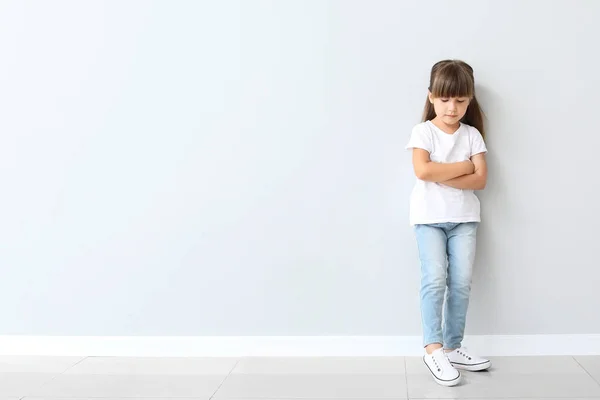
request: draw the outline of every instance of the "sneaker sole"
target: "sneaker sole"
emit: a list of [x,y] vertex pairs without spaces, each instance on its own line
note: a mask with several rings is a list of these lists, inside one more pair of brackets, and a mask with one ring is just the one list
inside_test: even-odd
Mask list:
[[486,369],[490,368],[491,364],[491,361],[481,363],[472,365],[456,363],[451,362],[452,366],[457,369],[469,371],[473,372],[486,370]]
[[423,359],[422,359],[427,368],[430,372],[436,383],[438,383],[438,384],[446,387],[450,387],[458,385],[460,383],[462,376],[459,370],[459,374],[457,378],[452,380],[442,380],[436,377],[436,376],[425,361],[424,357]]

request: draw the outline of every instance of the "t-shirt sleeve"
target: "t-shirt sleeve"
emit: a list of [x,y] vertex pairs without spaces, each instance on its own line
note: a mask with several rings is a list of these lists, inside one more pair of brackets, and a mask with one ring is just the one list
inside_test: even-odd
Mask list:
[[482,153],[487,153],[487,148],[485,144],[484,140],[481,134],[478,129],[472,127],[471,153],[471,156]]
[[431,139],[425,130],[421,126],[417,125],[413,129],[408,143],[405,148],[409,150],[416,148],[424,149],[430,153],[432,152],[432,146]]

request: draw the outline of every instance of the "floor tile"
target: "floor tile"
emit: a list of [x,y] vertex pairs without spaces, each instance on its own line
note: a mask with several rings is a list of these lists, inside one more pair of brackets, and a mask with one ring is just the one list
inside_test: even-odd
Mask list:
[[379,398],[406,399],[405,375],[353,375],[349,374],[343,375],[326,374],[310,375],[306,374],[292,375],[232,374],[225,381],[214,397],[215,399],[248,398],[267,398],[271,399],[284,398],[342,398],[355,399],[359,398],[374,399]]
[[34,390],[29,391],[28,396],[43,397],[103,397],[108,398],[127,397],[210,397],[224,380],[224,376],[200,375],[125,375],[121,374],[113,375],[81,374],[64,374],[57,377],[48,383]]
[[[507,398],[485,398],[485,400],[600,400],[600,398],[594,397],[588,397],[574,398],[570,397],[566,398],[548,397],[537,397],[533,398],[527,397],[512,397]],[[448,398],[435,397],[435,398],[422,399],[414,398],[409,399],[411,400],[474,400],[469,398]]]
[[[172,400],[210,400],[210,396],[194,397],[129,397],[108,397],[104,398],[94,397],[44,397],[40,397],[28,396],[23,398],[9,399],[12,400]],[[8,400],[4,399],[0,398],[0,400]],[[333,399],[327,399],[330,400],[335,400]]]
[[40,386],[47,382],[51,381],[57,374],[35,373],[10,373],[4,372],[0,374],[0,397],[19,397],[27,395],[32,388],[35,388]]
[[574,356],[575,360],[600,384],[600,356]]
[[[586,372],[571,356],[562,356],[526,357],[516,356],[514,357],[490,357],[493,366],[487,371],[497,374],[581,374]],[[430,374],[421,357],[406,357],[406,368],[408,374]]]
[[276,357],[260,358],[256,358],[242,358],[232,373],[236,374],[344,374],[355,374],[359,375],[378,374],[388,375],[391,374],[405,374],[404,357],[298,357],[282,358]]
[[120,374],[131,375],[225,375],[229,374],[238,361],[236,358],[193,358],[175,357],[171,358],[139,357],[89,357],[67,371],[66,374],[85,374],[116,375]]
[[561,397],[565,398],[588,397],[600,397],[600,386],[587,375],[577,374],[494,374],[490,372],[462,372],[463,380],[460,385],[449,388],[443,387],[434,382],[431,376],[426,374],[411,374],[407,375],[409,398],[476,398],[482,399],[491,398],[522,398]]
[[84,359],[84,357],[61,357],[39,356],[0,356],[0,373],[8,372],[11,373],[61,373]]
[[[12,400],[172,400],[210,400],[210,396],[194,397],[129,397],[108,397],[104,398],[92,397],[40,397],[28,396],[23,398],[9,399]],[[4,399],[0,398],[0,400],[8,400]],[[334,400],[333,398],[328,400]]]

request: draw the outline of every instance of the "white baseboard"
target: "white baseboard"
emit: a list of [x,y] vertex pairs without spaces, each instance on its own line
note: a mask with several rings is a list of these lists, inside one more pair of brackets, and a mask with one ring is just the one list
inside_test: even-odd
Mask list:
[[[421,338],[417,336],[243,336],[239,337],[221,336],[176,337],[172,336],[154,337],[128,336],[118,337],[96,336],[0,336],[0,355],[79,356],[181,357],[205,357],[286,356],[290,357],[303,356],[422,356]],[[555,355],[600,355],[600,334],[575,334],[571,335],[485,335],[467,336],[463,344],[481,354],[487,356]]]

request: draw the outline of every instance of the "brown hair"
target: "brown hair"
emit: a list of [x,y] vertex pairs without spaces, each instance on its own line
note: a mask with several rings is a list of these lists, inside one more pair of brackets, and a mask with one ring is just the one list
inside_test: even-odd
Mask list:
[[[475,96],[475,89],[473,69],[465,62],[458,60],[444,60],[436,63],[431,70],[429,91],[432,93],[433,97],[467,97],[471,99],[465,115],[460,121],[464,123],[473,126],[478,129],[482,136],[485,137],[484,126],[484,115]],[[436,116],[433,104],[429,101],[429,97],[427,97],[423,115],[423,122],[434,119]]]

